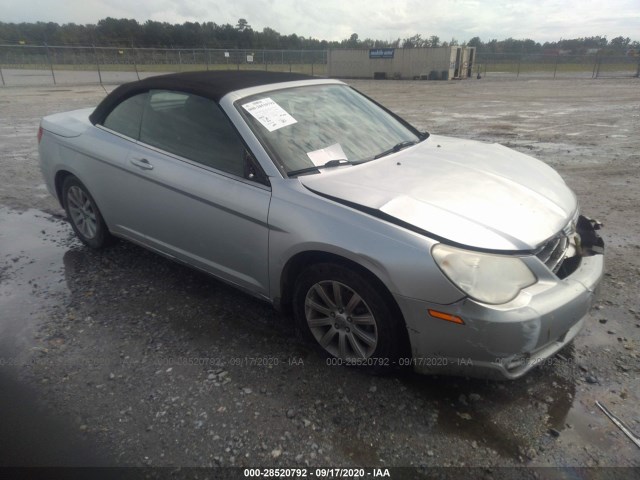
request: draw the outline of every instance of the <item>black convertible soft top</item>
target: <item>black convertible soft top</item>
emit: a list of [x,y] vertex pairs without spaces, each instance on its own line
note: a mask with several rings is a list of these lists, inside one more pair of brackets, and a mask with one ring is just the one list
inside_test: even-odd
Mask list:
[[194,94],[211,99],[217,102],[227,93],[245,88],[276,83],[311,79],[314,78],[305,74],[258,71],[197,71],[155,76],[134,82],[124,84],[118,87],[105,97],[90,116],[90,120],[93,124],[102,123],[111,110],[124,100],[137,94],[152,90],[174,90]]

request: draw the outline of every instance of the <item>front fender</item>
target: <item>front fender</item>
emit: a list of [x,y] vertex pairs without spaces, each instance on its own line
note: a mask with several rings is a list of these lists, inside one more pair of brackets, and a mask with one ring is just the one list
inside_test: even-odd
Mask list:
[[355,209],[310,192],[295,179],[285,179],[273,182],[272,198],[269,215],[269,261],[270,297],[275,300],[282,297],[281,280],[284,268],[289,260],[300,253],[309,251],[324,252],[344,258],[361,266],[376,276],[391,293],[439,303],[451,303],[463,297],[462,293],[446,279],[431,257],[430,251],[435,241]]

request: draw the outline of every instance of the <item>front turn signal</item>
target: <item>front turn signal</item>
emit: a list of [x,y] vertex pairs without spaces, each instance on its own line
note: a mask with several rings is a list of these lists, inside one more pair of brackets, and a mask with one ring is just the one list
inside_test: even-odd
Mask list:
[[432,317],[447,321],[458,324],[464,325],[465,323],[460,317],[443,312],[438,311],[430,309],[429,308],[428,312]]

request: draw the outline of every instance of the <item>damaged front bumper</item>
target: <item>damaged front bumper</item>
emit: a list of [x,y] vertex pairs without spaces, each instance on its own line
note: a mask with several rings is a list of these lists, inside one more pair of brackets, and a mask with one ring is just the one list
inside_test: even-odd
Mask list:
[[[425,374],[449,374],[483,378],[514,379],[523,375],[535,366],[552,361],[551,357],[574,339],[585,323],[585,318],[591,307],[604,271],[604,243],[596,231],[600,226],[599,222],[581,216],[576,225],[580,240],[578,256],[572,260],[571,272],[562,278],[549,273],[547,278],[542,278],[534,285],[526,289],[513,301],[503,305],[488,305],[467,298],[453,304],[445,306],[399,296],[395,296],[406,320],[413,354],[412,365],[417,372]],[[427,314],[430,309],[445,312],[463,320],[464,324],[443,321]],[[531,261],[543,267],[533,256]]]

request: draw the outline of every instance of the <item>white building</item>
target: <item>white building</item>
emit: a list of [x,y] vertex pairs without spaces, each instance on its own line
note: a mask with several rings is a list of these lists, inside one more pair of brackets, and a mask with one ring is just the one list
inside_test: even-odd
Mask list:
[[441,80],[466,78],[471,76],[475,58],[475,47],[453,46],[449,47],[423,48],[387,48],[365,49],[329,49],[327,61],[327,73],[329,77],[349,78],[404,79],[428,79]]

